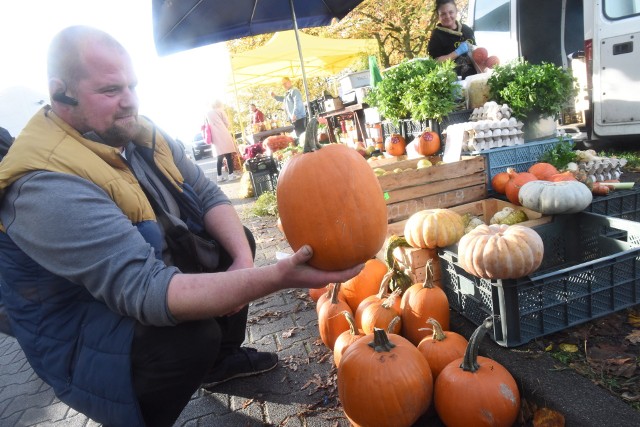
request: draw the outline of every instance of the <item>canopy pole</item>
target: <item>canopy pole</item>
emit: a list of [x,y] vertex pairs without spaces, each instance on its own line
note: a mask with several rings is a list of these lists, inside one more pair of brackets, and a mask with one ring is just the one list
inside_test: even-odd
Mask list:
[[306,107],[307,117],[308,121],[311,117],[310,110],[310,98],[308,89],[305,69],[301,46],[298,32],[298,28],[297,21],[294,8],[293,0],[289,0],[292,15],[292,19],[294,27],[294,31],[299,55],[303,80],[303,84],[305,92],[307,103]]

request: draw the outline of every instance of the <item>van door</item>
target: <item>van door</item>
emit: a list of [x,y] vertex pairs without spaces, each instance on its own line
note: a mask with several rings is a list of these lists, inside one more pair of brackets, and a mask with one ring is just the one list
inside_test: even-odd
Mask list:
[[640,136],[640,0],[594,0],[593,29],[586,34],[594,36],[591,45],[593,58],[592,75],[593,130],[596,136],[609,137]]
[[470,0],[468,12],[469,14],[469,21],[468,25],[473,28],[477,45],[486,48],[489,54],[497,56],[503,64],[512,60],[520,56],[517,34],[516,15],[515,10],[516,4],[516,0]]

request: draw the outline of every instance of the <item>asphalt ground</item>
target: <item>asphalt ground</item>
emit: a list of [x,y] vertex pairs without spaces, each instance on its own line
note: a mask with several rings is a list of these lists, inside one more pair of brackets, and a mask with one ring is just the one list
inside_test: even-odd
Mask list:
[[[278,368],[259,376],[235,380],[221,385],[212,393],[202,390],[195,393],[174,426],[194,427],[215,426],[349,426],[337,397],[335,369],[331,354],[319,339],[315,307],[305,290],[292,289],[276,293],[250,304],[246,345],[265,351],[277,352],[280,359]],[[569,369],[561,369],[549,356],[523,348],[505,349],[485,338],[479,353],[493,358],[505,366],[515,378],[524,397],[540,406],[545,406],[560,412],[570,427],[623,427],[640,426],[640,414],[620,400]],[[43,383],[32,370],[15,339],[0,333],[0,427],[63,426],[96,426],[100,425],[59,401],[49,386]],[[275,263],[277,252],[292,252],[276,225],[275,217],[252,217],[251,208],[255,199],[238,199],[240,183],[236,181],[221,183],[246,225],[254,233],[257,244],[256,266]],[[451,329],[468,337],[476,327],[452,310]],[[423,417],[415,426],[441,426],[439,419]],[[206,173],[212,174],[211,165]]]

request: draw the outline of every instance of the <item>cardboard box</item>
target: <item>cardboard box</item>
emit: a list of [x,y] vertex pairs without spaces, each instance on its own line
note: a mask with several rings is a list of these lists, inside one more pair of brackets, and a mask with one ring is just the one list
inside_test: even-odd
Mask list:
[[341,109],[344,107],[343,104],[342,100],[339,98],[332,98],[334,99],[324,101],[324,106],[325,112],[329,112]]
[[[487,198],[485,163],[481,156],[476,157],[464,157],[458,162],[436,165],[440,161],[440,157],[429,157],[434,166],[421,169],[416,169],[417,164],[422,158],[400,160],[396,159],[387,159],[370,162],[372,167],[392,171],[403,168],[403,172],[379,176],[379,181],[383,190],[388,210],[388,220],[390,224],[406,220],[410,215],[421,210],[439,208],[447,208]],[[405,225],[402,226],[398,234],[402,234]]]

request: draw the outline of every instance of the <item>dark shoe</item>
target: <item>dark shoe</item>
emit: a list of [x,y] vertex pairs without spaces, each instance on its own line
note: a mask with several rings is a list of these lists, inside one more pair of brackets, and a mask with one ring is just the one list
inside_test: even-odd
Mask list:
[[259,352],[255,349],[246,347],[240,347],[239,349],[224,358],[213,367],[203,380],[201,387],[208,389],[235,378],[251,376],[269,371],[275,368],[278,363],[278,358],[275,353],[263,352]]

